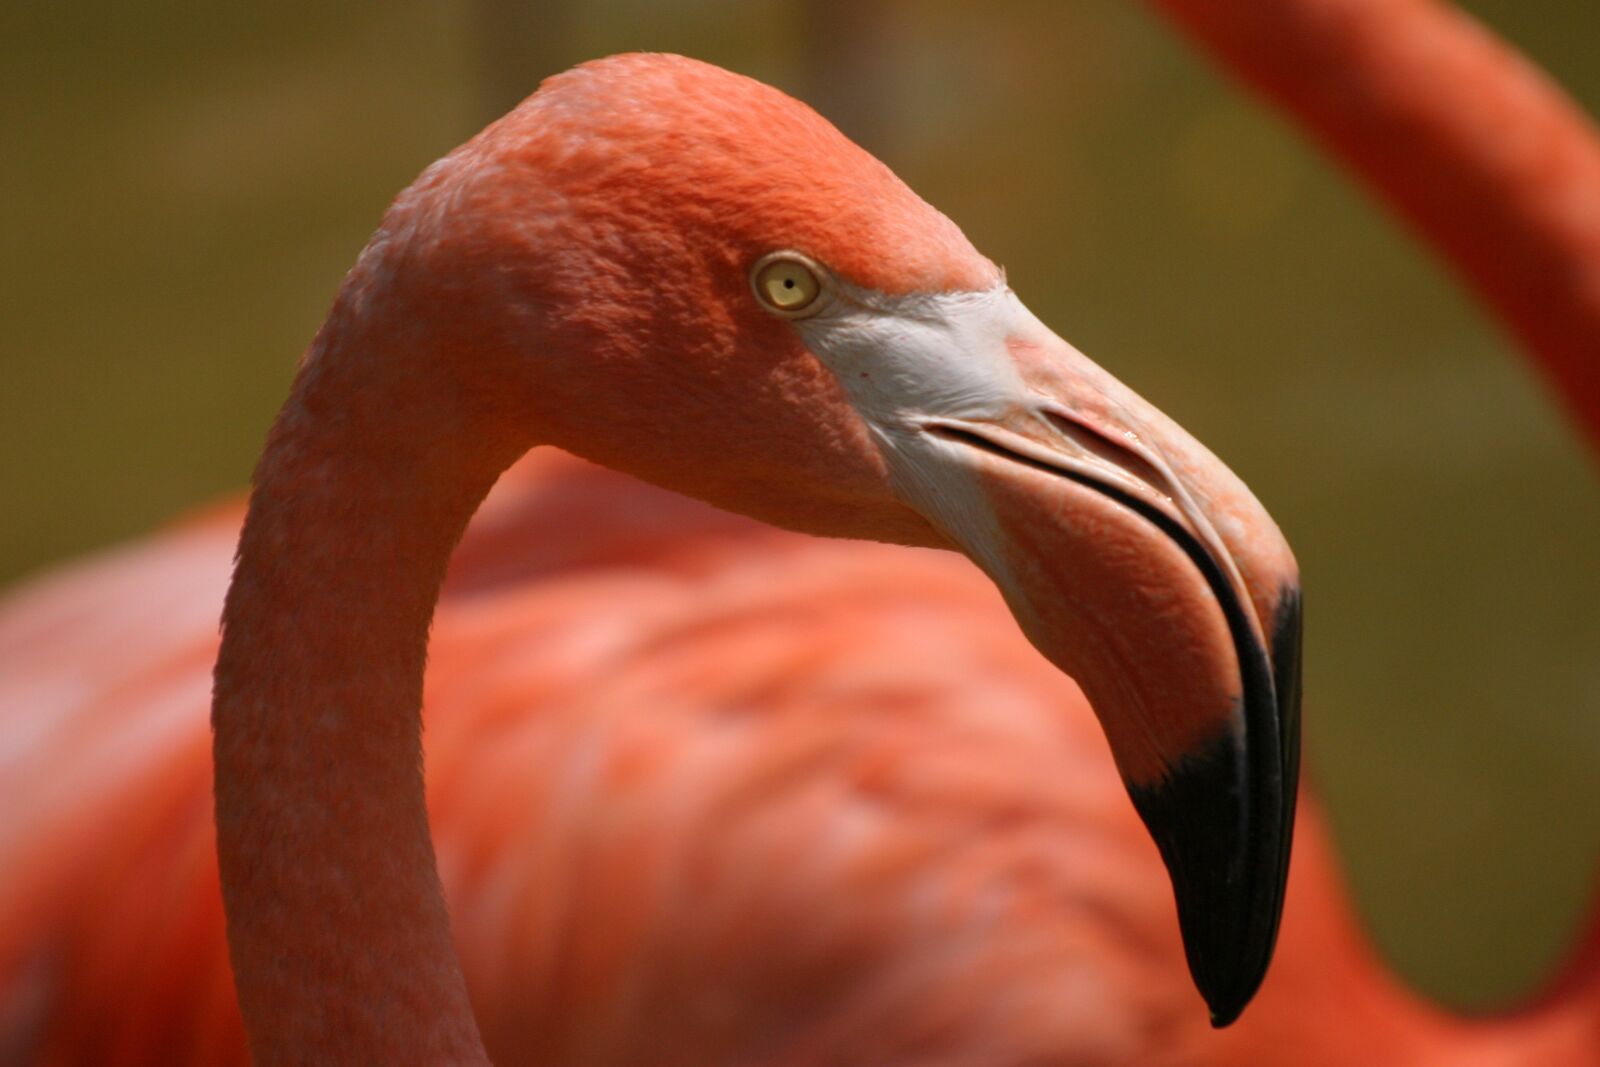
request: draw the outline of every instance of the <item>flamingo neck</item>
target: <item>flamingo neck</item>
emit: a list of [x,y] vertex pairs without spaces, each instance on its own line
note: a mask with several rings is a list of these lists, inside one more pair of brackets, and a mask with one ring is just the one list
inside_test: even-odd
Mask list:
[[[260,465],[225,611],[213,709],[219,859],[235,976],[255,1063],[487,1064],[452,941],[427,821],[420,741],[420,708],[427,633],[446,563],[471,513],[516,452],[469,422],[440,390],[347,381],[325,352],[308,363],[274,429]],[[414,372],[391,374],[397,382],[415,382]]]
[[1578,422],[1592,448],[1600,450],[1600,221],[1594,191],[1600,187],[1600,139],[1592,122],[1549,78],[1463,13],[1436,0],[1251,0],[1222,4],[1201,0],[1150,0],[1241,77],[1286,110],[1369,184],[1453,266],[1522,341]]

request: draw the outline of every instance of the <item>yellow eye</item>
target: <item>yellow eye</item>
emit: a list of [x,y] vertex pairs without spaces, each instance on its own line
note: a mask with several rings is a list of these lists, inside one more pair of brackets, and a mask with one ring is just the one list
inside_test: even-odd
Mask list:
[[764,257],[752,268],[751,281],[757,298],[770,310],[783,316],[801,316],[821,308],[823,287],[818,268],[798,253],[780,252]]

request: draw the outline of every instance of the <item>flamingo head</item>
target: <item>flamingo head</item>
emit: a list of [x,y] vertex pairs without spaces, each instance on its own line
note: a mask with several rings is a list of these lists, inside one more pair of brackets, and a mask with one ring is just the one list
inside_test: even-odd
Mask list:
[[993,578],[1032,644],[1081,684],[1097,713],[1126,786],[1169,867],[1191,971],[1219,1026],[1238,1016],[1266,972],[1281,908],[1297,778],[1299,600],[1296,562],[1273,521],[1244,485],[1194,438],[1038,321],[958,228],[812,111],[773,89],[689,59],[637,54],[591,63],[550,80],[521,107],[434,167],[397,201],[358,274],[388,280],[396,302],[457,370],[465,392],[507,424],[536,427],[538,439],[734,510],[799,530],[959,549]]

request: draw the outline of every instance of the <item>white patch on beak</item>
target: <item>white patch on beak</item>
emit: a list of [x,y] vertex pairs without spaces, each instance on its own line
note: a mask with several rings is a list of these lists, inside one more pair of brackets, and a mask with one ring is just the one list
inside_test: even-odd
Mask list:
[[811,351],[834,373],[877,441],[897,487],[907,501],[967,548],[991,577],[1001,581],[1007,568],[996,551],[1003,541],[996,520],[962,454],[964,447],[925,431],[929,425],[952,420],[986,423],[1002,421],[1008,412],[1037,407],[1040,400],[1023,381],[1007,343],[1020,338],[1058,341],[1003,283],[989,290],[890,297],[834,280],[835,297],[828,308],[794,324]]
[[811,351],[837,375],[860,414],[879,432],[918,429],[924,418],[992,419],[1027,399],[1029,394],[1007,350],[1008,337],[1048,332],[1004,284],[989,290],[890,297],[835,281],[836,297],[828,309],[795,324]]

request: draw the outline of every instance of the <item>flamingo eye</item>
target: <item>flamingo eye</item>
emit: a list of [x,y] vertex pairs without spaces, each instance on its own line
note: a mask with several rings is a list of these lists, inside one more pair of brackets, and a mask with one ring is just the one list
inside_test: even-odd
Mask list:
[[765,256],[755,264],[751,271],[752,288],[758,300],[770,311],[786,317],[800,317],[814,313],[824,305],[824,287],[822,270],[806,257],[794,252],[777,252]]

